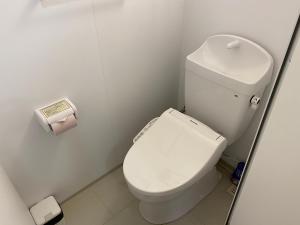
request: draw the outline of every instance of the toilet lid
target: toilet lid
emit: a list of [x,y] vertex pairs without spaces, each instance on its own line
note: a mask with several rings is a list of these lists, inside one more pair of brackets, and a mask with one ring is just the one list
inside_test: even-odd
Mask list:
[[169,109],[161,115],[155,123],[131,148],[127,154],[123,166],[124,174],[127,181],[132,187],[146,195],[162,195],[166,193],[170,193],[182,188],[192,183],[194,178],[198,178],[206,173],[208,169],[212,169],[216,163],[226,146],[226,139],[212,129],[198,121],[173,109]]

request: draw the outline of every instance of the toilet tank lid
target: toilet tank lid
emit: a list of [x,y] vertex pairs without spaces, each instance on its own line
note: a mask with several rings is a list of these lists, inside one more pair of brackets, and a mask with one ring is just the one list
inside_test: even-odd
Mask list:
[[[270,83],[274,64],[272,56],[263,48],[254,42],[239,36],[226,34],[222,35],[214,35],[210,37],[203,43],[199,49],[187,56],[185,65],[186,71],[189,71],[200,77],[211,81],[221,86],[229,89],[240,94],[251,95],[260,90]],[[241,50],[235,51],[229,51],[226,47],[227,43],[238,40],[242,45]],[[256,57],[246,57],[255,54],[252,52],[256,52]]]
[[215,165],[209,165],[212,158],[225,148],[226,144],[226,139],[212,129],[200,122],[173,109],[169,109],[163,113],[155,123],[131,148],[127,154],[123,164],[124,174],[127,182],[140,191],[152,195],[159,195],[163,193],[169,193],[179,189],[188,184],[195,177],[201,174],[206,168]]

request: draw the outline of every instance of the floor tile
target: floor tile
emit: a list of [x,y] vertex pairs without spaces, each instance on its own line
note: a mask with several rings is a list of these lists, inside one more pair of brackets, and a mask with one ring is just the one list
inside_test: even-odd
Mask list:
[[118,213],[125,208],[131,203],[136,200],[134,196],[130,193],[125,180],[123,173],[122,168],[119,168],[107,176],[106,176],[93,185],[92,184],[91,188],[97,195],[101,200],[105,206],[109,209],[112,214],[114,215]]
[[131,205],[122,211],[112,219],[105,224],[106,225],[152,225],[152,224],[143,219],[139,213],[138,208],[138,202],[133,202]]
[[65,220],[66,219],[62,219],[57,225],[66,225]]
[[228,187],[232,184],[227,176],[223,176],[222,179],[211,194],[210,194],[205,198],[193,209],[186,215],[180,219],[168,224],[173,225],[224,225],[233,197],[227,191]]
[[112,216],[108,209],[100,201],[97,197],[95,193],[90,190],[92,189],[86,189],[64,203],[63,202],[62,208],[64,212],[65,216],[65,225],[101,225],[108,221]]
[[[85,190],[81,192],[63,204],[62,208],[65,214],[65,225],[146,225],[150,225],[150,223],[143,219],[140,214],[138,208],[138,202],[129,191],[123,175],[122,168],[119,168],[106,176]],[[178,220],[177,220],[168,224],[170,225],[224,225],[225,220],[231,203],[233,198],[227,191],[227,190],[231,183],[227,176],[223,176],[220,182],[211,194],[210,194],[205,198],[193,209],[189,213]]]

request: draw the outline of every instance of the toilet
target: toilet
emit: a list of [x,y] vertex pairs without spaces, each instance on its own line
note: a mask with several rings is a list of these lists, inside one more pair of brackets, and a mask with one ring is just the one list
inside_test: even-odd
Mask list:
[[[253,53],[255,47],[267,57],[271,57],[266,51],[256,44],[246,39],[232,35],[216,35],[209,38],[198,50],[187,57],[185,79],[185,99],[186,115],[171,108],[162,113],[159,117],[151,120],[134,139],[134,143],[126,155],[123,165],[123,171],[130,191],[140,201],[139,210],[144,219],[154,224],[164,224],[178,219],[189,211],[215,188],[221,177],[215,166],[219,160],[226,147],[234,142],[243,134],[253,117],[266,86],[270,82],[273,65],[272,59],[270,65],[263,64],[266,68],[255,69],[253,73],[264,73],[256,76],[257,80],[251,83],[244,77],[232,76],[235,74],[222,73],[226,68],[218,70],[216,63],[220,62],[220,58],[214,61],[204,57],[214,57],[214,52],[226,58],[226,62],[221,62],[221,66],[226,64],[228,57],[232,57],[232,62],[240,60],[247,54],[247,49],[252,48],[249,52]],[[232,49],[231,43],[235,44],[236,49]]]

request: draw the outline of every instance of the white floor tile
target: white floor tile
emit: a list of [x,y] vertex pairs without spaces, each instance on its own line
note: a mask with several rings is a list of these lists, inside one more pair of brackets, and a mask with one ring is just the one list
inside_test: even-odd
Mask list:
[[91,188],[97,195],[101,200],[105,206],[109,209],[112,214],[114,215],[118,213],[132,203],[135,199],[133,195],[129,192],[126,182],[123,175],[122,168],[119,168],[93,185],[92,184]]
[[[94,184],[84,191],[78,194],[66,202],[62,206],[65,216],[65,225],[147,225],[151,225],[141,217],[138,208],[138,201],[130,193],[123,175],[122,168],[119,168],[106,176]],[[213,192],[205,198],[190,212],[178,220],[168,224],[172,225],[224,225],[225,220],[233,197],[226,192],[231,183],[228,177],[224,176]]]
[[60,221],[57,225],[66,225],[65,220],[66,219],[64,219]]
[[90,190],[92,189],[86,189],[64,203],[62,206],[65,216],[65,225],[101,225],[108,221],[112,216],[106,207],[100,201],[97,197],[95,193]]
[[180,219],[168,224],[173,225],[224,225],[229,208],[233,198],[227,191],[227,190],[231,183],[228,177],[224,176],[220,182],[211,194],[210,194],[205,198],[193,209],[188,214],[184,216]]
[[152,224],[143,219],[139,213],[138,208],[138,202],[133,202],[131,205],[122,211],[107,223],[104,225],[152,225]]

